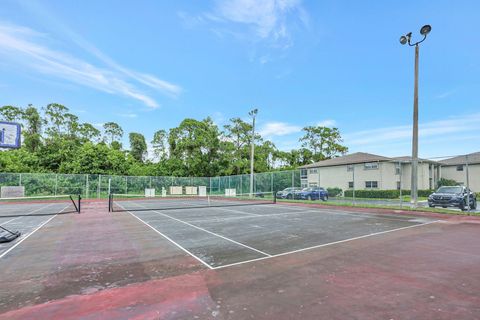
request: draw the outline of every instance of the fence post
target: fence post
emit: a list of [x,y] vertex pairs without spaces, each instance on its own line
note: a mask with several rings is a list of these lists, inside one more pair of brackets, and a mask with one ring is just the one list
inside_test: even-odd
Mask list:
[[242,183],[243,177],[242,179],[243,175],[241,173],[240,176],[240,193],[243,194],[243,187]]
[[86,185],[85,198],[89,198],[89,176],[88,174],[84,175],[86,176]]
[[467,212],[470,212],[470,197],[469,180],[469,172],[468,157],[468,153],[465,157],[466,163],[466,186],[468,191],[467,196]]
[[22,186],[22,175],[20,172],[19,177],[19,186]]
[[97,198],[100,198],[100,188],[101,180],[101,176],[99,173],[97,181]]
[[128,176],[125,176],[125,194],[128,194]]
[[110,197],[111,191],[111,178],[109,178],[108,183],[108,194]]
[[274,181],[273,174],[275,173],[271,172],[271,191],[273,194],[274,190],[274,189],[273,185],[274,187],[273,179]]
[[353,164],[352,167],[353,170],[352,171],[353,187],[353,204],[355,207],[356,202],[355,204],[355,164]]
[[402,178],[403,172],[402,168],[402,164],[399,160],[399,183],[400,191],[399,196],[400,194],[400,207],[401,209],[403,204],[402,191]]
[[58,183],[58,174],[56,174],[55,177],[55,182],[54,193],[55,197],[57,195]]

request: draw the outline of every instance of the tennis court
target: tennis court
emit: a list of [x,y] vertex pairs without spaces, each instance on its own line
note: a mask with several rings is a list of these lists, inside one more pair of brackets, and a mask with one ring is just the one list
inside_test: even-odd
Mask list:
[[437,222],[433,219],[388,215],[359,214],[355,212],[326,210],[273,203],[269,199],[259,198],[216,197],[212,199],[206,197],[202,199],[187,197],[156,199],[141,198],[119,199],[114,206],[131,215],[147,227],[211,269],[220,268],[284,255],[325,246],[403,229],[417,227]]
[[266,193],[246,197],[240,196],[229,197],[214,195],[200,198],[189,196],[143,197],[115,195],[108,200],[90,200],[81,202],[81,214],[57,214],[66,212],[65,203],[38,202],[19,205],[13,203],[2,204],[2,214],[18,217],[0,218],[11,227],[14,222],[22,230],[22,236],[3,247],[0,260],[0,319],[77,319],[90,318],[113,319],[123,318],[160,319],[280,319],[315,318],[319,313],[330,319],[377,319],[394,318],[477,319],[480,312],[478,291],[480,287],[480,245],[471,239],[480,231],[480,220],[473,217],[442,216],[431,214],[412,215],[400,211],[345,208],[277,202]]
[[0,230],[2,238],[13,239],[17,237],[17,241],[11,241],[0,243],[0,258],[7,253],[20,242],[29,237],[35,231],[40,228],[57,214],[64,214],[79,213],[80,209],[80,197],[78,196],[75,198],[69,195],[60,195],[58,196],[20,197],[18,198],[0,198]]

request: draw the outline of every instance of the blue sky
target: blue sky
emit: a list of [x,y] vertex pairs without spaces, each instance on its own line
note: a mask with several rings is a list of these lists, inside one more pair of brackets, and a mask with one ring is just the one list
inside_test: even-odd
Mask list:
[[0,9],[0,104],[24,106],[30,103],[40,107],[52,102],[62,103],[80,116],[81,120],[97,124],[112,121],[119,122],[126,132],[142,132],[149,141],[155,130],[175,127],[186,117],[201,119],[210,115],[220,127],[231,117],[247,118],[248,110],[259,107],[258,126],[262,134],[284,150],[299,147],[298,140],[303,126],[320,124],[338,126],[351,152],[361,151],[393,156],[410,154],[413,93],[413,48],[401,46],[398,40],[401,35],[412,30],[414,39],[419,39],[419,28],[425,24],[432,24],[432,32],[420,48],[420,157],[432,157],[462,154],[480,150],[480,36],[479,1],[302,1],[298,0],[154,1],[19,1],[3,0]]

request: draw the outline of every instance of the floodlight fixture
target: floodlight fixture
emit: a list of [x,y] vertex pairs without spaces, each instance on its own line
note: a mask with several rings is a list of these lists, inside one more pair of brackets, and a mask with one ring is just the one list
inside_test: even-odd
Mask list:
[[420,30],[420,34],[422,34],[425,38],[429,32],[430,34],[431,28],[431,26],[429,25],[424,25]]

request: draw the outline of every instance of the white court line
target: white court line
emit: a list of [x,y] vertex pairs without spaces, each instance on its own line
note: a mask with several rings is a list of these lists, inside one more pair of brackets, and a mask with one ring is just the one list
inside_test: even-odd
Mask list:
[[[22,239],[10,248],[4,252],[0,255],[0,259],[2,258],[8,253],[27,239],[34,233],[58,215],[56,214],[50,218],[46,221],[40,225],[38,227],[28,234]],[[63,208],[62,212],[64,210]]]
[[430,222],[404,227],[383,231],[361,236],[351,238],[337,241],[319,245],[309,247],[295,250],[273,255],[269,257],[263,257],[234,263],[220,266],[216,267],[213,267],[214,270],[229,267],[248,263],[287,255],[314,249],[333,245],[352,241],[365,238],[384,234],[397,231],[428,225],[433,223],[442,222],[441,220],[436,220]]
[[227,218],[223,218],[219,217],[219,218],[204,219],[194,220],[190,222],[192,223],[210,222],[217,221],[227,221],[243,219],[264,218],[273,216],[273,217],[277,216],[286,215],[298,214],[311,213],[318,213],[318,211],[314,210],[304,210],[306,211],[285,212],[276,213],[272,214],[257,214],[250,216],[235,217]]
[[[255,251],[268,257],[272,256],[271,255],[262,251],[239,242],[216,233],[210,231],[200,227],[194,225],[179,219],[175,218],[163,213],[159,212],[160,211],[151,210],[151,211],[181,223],[185,224],[189,226],[205,232],[218,237],[236,244],[249,249]],[[133,203],[136,205],[140,207],[146,208],[138,204]]]
[[[336,215],[345,215],[358,217],[362,217],[372,219],[381,219],[395,221],[399,221],[410,222],[410,220],[418,219],[418,218],[422,219],[424,217],[412,215],[406,216],[392,214],[392,217],[384,217],[389,213],[372,213],[364,212],[350,211],[333,209],[309,207],[312,208],[309,211],[331,214]],[[295,213],[302,212],[300,211],[295,211]],[[282,206],[285,207],[290,207],[288,206]]]
[[160,235],[179,248],[183,251],[197,260],[210,269],[214,268],[200,258],[195,255],[173,240],[159,231],[148,223],[141,219],[131,212],[125,209],[119,204],[117,204],[121,207],[128,213],[134,217]]
[[[32,214],[37,211],[44,209],[52,205],[53,205],[53,203],[46,206],[42,207],[41,207],[32,211],[28,213],[17,217],[7,221],[0,224],[0,226],[2,226],[10,222],[23,217],[28,216]],[[62,211],[64,210],[63,208]],[[1,219],[1,214],[0,217]],[[12,214],[14,214],[13,212]]]
[[227,207],[219,207],[211,206],[213,207],[208,207],[208,209],[216,209],[218,210],[231,212],[245,215],[254,216],[260,216],[262,215],[251,213],[250,213],[238,210],[226,208]]
[[[0,259],[2,258],[8,253],[24,241],[50,221],[58,215],[58,214],[63,212],[69,206],[66,206],[61,210],[46,221],[38,226],[38,227],[28,234],[18,242],[0,255]],[[48,207],[46,206],[47,207],[42,207],[44,208]]]

